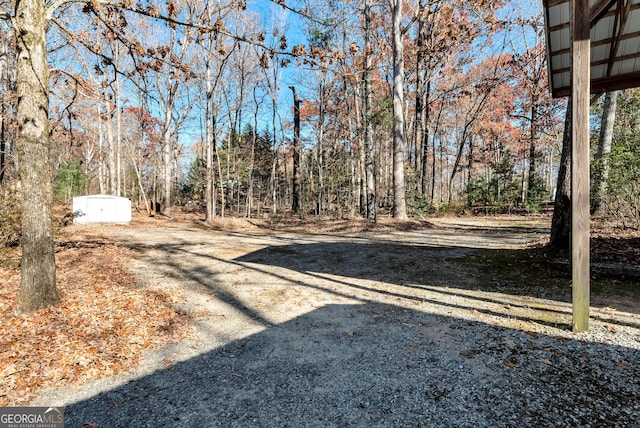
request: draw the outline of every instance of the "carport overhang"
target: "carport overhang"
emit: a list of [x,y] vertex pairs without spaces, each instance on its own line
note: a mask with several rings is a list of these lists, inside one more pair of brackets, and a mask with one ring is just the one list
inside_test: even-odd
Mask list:
[[571,249],[572,257],[573,330],[579,332],[589,330],[590,264],[590,190],[589,111],[590,101],[605,92],[640,86],[640,0],[543,0],[550,86],[553,97],[571,96],[572,108],[571,193],[572,227]]

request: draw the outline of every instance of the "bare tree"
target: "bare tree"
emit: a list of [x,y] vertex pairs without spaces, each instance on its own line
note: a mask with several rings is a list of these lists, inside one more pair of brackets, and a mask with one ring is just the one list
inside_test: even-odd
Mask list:
[[0,185],[4,181],[7,170],[7,154],[9,146],[7,139],[7,118],[9,113],[8,102],[13,91],[15,80],[14,72],[15,68],[14,59],[14,53],[10,48],[10,41],[13,37],[13,31],[2,28],[2,33],[0,36]]
[[289,86],[293,93],[294,101],[294,128],[293,151],[293,164],[292,187],[292,211],[294,214],[300,212],[300,178],[301,180],[300,171],[300,101],[294,86]]
[[[52,23],[62,33],[68,32],[66,26],[54,15],[71,9],[74,2],[70,0],[60,0],[46,3],[42,0],[16,0],[11,14],[0,12],[2,18],[11,20],[16,34],[17,52],[17,121],[19,125],[17,147],[23,207],[22,230],[22,277],[16,312],[27,313],[58,303],[60,297],[57,291],[51,213],[53,176],[50,160],[51,145],[49,127],[49,67],[47,53],[47,31]],[[175,11],[168,10],[168,16],[162,18],[156,9],[150,13],[149,8],[127,2],[121,4],[111,3],[105,9],[110,13],[121,7],[143,15],[164,19],[171,26],[176,26]],[[101,0],[87,2],[83,12],[95,13],[98,22],[108,23],[101,14]],[[145,50],[136,42],[132,40],[128,51],[145,55]],[[185,23],[186,28],[196,27],[210,31],[218,30],[210,25],[196,25]],[[124,28],[125,15],[112,13],[116,20]],[[186,37],[182,46],[185,51],[192,37]],[[95,53],[106,61],[112,61],[97,50]],[[114,27],[110,29],[115,35],[119,29]],[[168,117],[165,123],[170,123],[172,119]],[[167,92],[171,93],[173,88],[169,87]],[[173,163],[169,160],[167,168]]]
[[406,146],[404,125],[405,127],[404,108],[404,68],[403,45],[402,19],[403,15],[403,0],[391,0],[392,10],[393,28],[392,32],[393,38],[393,114],[394,118],[393,145],[393,214],[394,218],[402,220],[407,219],[405,191],[405,186],[404,165]]
[[592,214],[598,213],[601,208],[602,200],[607,188],[607,181],[609,173],[609,155],[611,151],[616,112],[617,98],[620,91],[611,91],[606,93],[604,101],[601,124],[600,132],[595,161],[600,163],[598,170],[593,175],[593,193],[591,210]]
[[49,116],[49,71],[46,48],[47,11],[43,0],[16,0],[13,21],[16,30],[17,50],[17,90],[18,100],[17,111],[19,127],[17,147],[20,160],[19,172],[21,183],[23,215],[22,220],[22,248],[21,285],[16,312],[26,313],[57,304],[60,298],[56,286],[56,273],[55,268],[51,206],[52,200],[52,172],[50,163]]
[[[214,154],[217,160],[216,136],[217,130],[217,117],[220,104],[215,102],[219,86],[228,60],[237,46],[236,42],[230,47],[225,45],[224,41],[209,33],[204,45],[205,77],[205,163],[206,167],[205,182],[206,222],[212,221],[216,214],[216,206],[217,202],[216,193]],[[207,9],[210,21],[213,16],[213,4],[209,3]]]
[[[177,64],[169,61],[166,73],[167,77],[166,81],[158,79],[158,92],[161,98],[161,107],[164,112],[164,125],[162,155],[163,172],[162,176],[163,190],[163,199],[162,214],[170,217],[172,201],[171,195],[173,186],[173,160],[175,151],[173,130],[174,110],[178,95],[178,90],[182,82],[180,73],[177,69]],[[190,36],[185,37],[184,42],[178,42],[177,29],[172,29],[171,34],[170,44],[172,48],[176,48],[179,43],[183,43],[181,59],[182,61],[187,52],[187,48],[190,43]]]
[[571,221],[571,187],[570,183],[571,169],[571,157],[572,123],[572,107],[571,99],[568,99],[565,120],[565,126],[563,135],[560,165],[558,173],[557,185],[554,208],[550,234],[550,245],[559,249],[568,249],[570,245]]
[[372,115],[372,54],[373,50],[371,40],[371,0],[365,0],[364,9],[365,30],[364,41],[365,68],[364,71],[364,83],[365,87],[364,92],[365,103],[364,120],[364,157],[366,208],[366,217],[370,220],[376,221],[377,207],[376,194],[375,190],[376,182],[375,172],[373,160]]

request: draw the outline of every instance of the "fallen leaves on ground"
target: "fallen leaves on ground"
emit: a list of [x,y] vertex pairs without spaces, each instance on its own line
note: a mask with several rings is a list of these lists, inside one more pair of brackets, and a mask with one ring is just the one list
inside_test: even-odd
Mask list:
[[182,339],[191,334],[188,315],[177,312],[172,306],[171,297],[165,292],[138,287],[134,277],[124,267],[126,259],[132,257],[131,251],[103,241],[95,241],[89,246],[80,242],[65,242],[56,255],[58,289],[62,298],[58,306],[41,310],[29,315],[17,316],[12,312],[17,300],[20,278],[20,270],[0,267],[0,394],[0,406],[28,404],[40,390],[87,382],[92,379],[115,374],[130,370],[140,361],[143,350],[157,347],[165,343]]
[[609,227],[602,227],[593,231],[591,235],[591,250],[592,258],[599,261],[610,261],[637,264],[640,259],[640,231]]

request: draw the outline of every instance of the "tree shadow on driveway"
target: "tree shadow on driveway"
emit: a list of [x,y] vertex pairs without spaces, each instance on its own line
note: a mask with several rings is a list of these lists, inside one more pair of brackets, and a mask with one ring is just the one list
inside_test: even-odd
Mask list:
[[607,425],[631,426],[640,419],[640,406],[636,400],[640,375],[637,349],[529,334],[482,323],[431,314],[386,304],[366,303],[362,304],[328,305],[192,358],[169,366],[119,387],[65,407],[66,426],[81,426],[86,420],[102,427],[307,427],[350,426],[361,427],[454,426],[458,427]]
[[[145,271],[164,287],[192,287],[232,308],[233,317],[251,320],[237,325],[252,327],[251,334],[239,330],[221,340],[215,327],[234,322],[229,318],[212,318],[202,351],[180,362],[156,363],[155,371],[110,390],[89,391],[92,397],[65,407],[67,426],[81,426],[84,421],[95,422],[103,428],[148,426],[207,427],[369,427],[446,426],[467,427],[634,426],[640,418],[640,376],[638,342],[617,345],[593,342],[566,333],[570,324],[569,287],[556,300],[540,299],[535,288],[515,287],[499,288],[478,271],[479,255],[487,250],[465,247],[425,246],[417,235],[413,243],[392,242],[366,238],[266,235],[257,240],[251,235],[182,236],[162,237],[145,246],[145,236],[126,244],[139,251]],[[511,320],[561,326],[563,335],[533,333],[497,325]],[[302,289],[321,297],[306,304],[293,300]],[[628,326],[638,328],[637,317],[629,316]]]
[[[273,266],[299,272],[355,290],[439,305],[446,305],[526,321],[567,329],[571,328],[571,294],[569,266],[555,260],[550,260],[546,251],[540,248],[512,249],[484,249],[460,247],[436,247],[425,245],[370,241],[352,242],[337,241],[317,243],[294,243],[267,247],[238,258],[233,261],[267,272]],[[601,277],[596,284],[603,297],[600,301],[607,311],[592,310],[591,318],[640,329],[640,321],[635,317],[640,307],[631,303],[638,298],[638,286],[620,287]],[[611,309],[617,306],[620,311],[613,317]]]

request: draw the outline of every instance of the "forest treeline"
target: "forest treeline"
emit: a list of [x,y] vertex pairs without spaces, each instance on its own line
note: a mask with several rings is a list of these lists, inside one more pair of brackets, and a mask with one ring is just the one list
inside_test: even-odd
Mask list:
[[[68,204],[73,196],[100,193],[129,197],[140,210],[171,216],[174,209],[202,210],[208,220],[221,215],[272,215],[362,216],[374,220],[379,213],[418,218],[434,212],[480,209],[484,212],[535,211],[554,198],[562,151],[566,101],[549,97],[543,15],[499,0],[277,1],[250,3],[243,1],[54,1],[0,2],[0,184],[2,191],[3,241],[17,243],[21,235],[12,227],[21,210],[47,213],[52,193],[58,202]],[[627,227],[640,227],[640,151],[638,133],[639,91],[629,90],[598,100],[592,108],[594,211]],[[39,228],[46,239],[50,227],[33,217],[26,227]],[[601,132],[601,124],[608,120],[611,132]]]
[[[51,69],[51,160],[55,169],[55,196],[67,204],[74,195],[100,193],[127,196],[150,213],[157,207],[169,216],[173,205],[204,209],[207,191],[211,193],[211,215],[292,212],[294,168],[300,169],[299,214],[340,216],[366,214],[368,161],[377,211],[394,212],[394,78],[391,3],[315,2],[305,22],[305,42],[287,52],[287,34],[275,15],[271,28],[261,29],[257,15],[232,3],[214,7],[188,1],[157,4],[158,14],[214,23],[257,44],[187,26],[168,25],[108,6],[65,7],[66,24],[54,20],[57,31],[48,44]],[[533,212],[553,197],[562,139],[564,100],[552,100],[549,96],[542,17],[495,13],[501,2],[424,1],[406,2],[401,22],[404,66],[403,144],[405,195],[409,215],[420,216],[429,212],[475,206],[497,213],[520,207]],[[0,180],[4,188],[14,186],[17,179],[15,80],[15,43],[10,22],[2,34],[1,114],[2,119]],[[625,155],[633,156],[626,125],[619,123],[612,166],[629,171]],[[293,147],[293,100],[286,86],[295,85],[301,95],[301,147]],[[618,195],[605,205],[613,213],[634,214],[636,208],[621,209],[625,199],[633,198],[636,189],[628,189],[628,195]],[[299,165],[294,165],[294,152],[299,153]],[[633,121],[632,113],[618,117]]]

